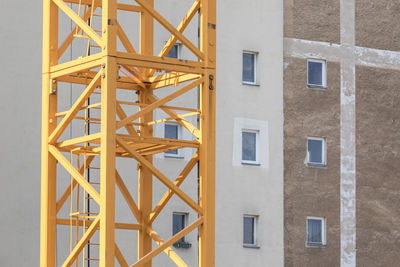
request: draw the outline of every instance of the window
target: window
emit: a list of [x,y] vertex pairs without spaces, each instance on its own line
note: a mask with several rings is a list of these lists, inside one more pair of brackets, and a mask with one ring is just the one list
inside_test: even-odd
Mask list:
[[256,246],[256,225],[257,217],[255,216],[245,215],[243,218],[243,245],[246,246]]
[[307,161],[308,165],[322,165],[322,166],[326,165],[326,144],[325,146],[326,140],[323,138],[308,138],[307,141]]
[[326,228],[325,218],[311,217],[307,217],[307,245],[312,246],[318,246],[325,245],[326,243],[325,226]]
[[[180,125],[175,123],[167,123],[165,124],[164,133],[164,138],[173,139],[180,139]],[[173,156],[178,157],[179,155],[179,151],[175,149],[175,150],[166,151],[165,154],[169,156]]]
[[322,60],[308,60],[307,66],[308,68],[308,74],[307,85],[310,87],[317,87],[326,88],[326,61]]
[[258,154],[258,143],[259,133],[258,131],[250,130],[242,130],[242,163],[253,164],[257,164],[259,163]]
[[[173,223],[172,230],[172,234],[175,235],[181,231],[186,227],[188,214],[186,213],[173,213],[173,217],[172,222]],[[180,239],[174,244],[174,247],[183,248],[190,248],[191,246],[191,244],[187,242],[186,241],[185,236]]]
[[179,59],[180,57],[180,46],[179,44],[175,44],[170,51],[167,56],[167,57],[172,58],[174,58]]
[[256,83],[256,62],[257,54],[253,52],[243,52],[243,60],[242,65],[243,63],[242,70],[242,79],[243,83],[247,84],[251,84],[255,85]]

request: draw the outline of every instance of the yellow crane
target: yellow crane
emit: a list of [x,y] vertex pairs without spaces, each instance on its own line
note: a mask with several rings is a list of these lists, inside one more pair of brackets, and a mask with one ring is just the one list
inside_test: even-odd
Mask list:
[[[153,257],[164,251],[177,266],[188,266],[171,247],[176,241],[197,228],[199,232],[199,267],[214,267],[215,211],[215,98],[216,44],[216,0],[196,0],[178,26],[174,27],[154,6],[154,0],[134,0],[131,4],[121,3],[116,0],[44,0],[43,17],[43,47],[41,211],[40,266],[45,267],[56,267],[56,244],[67,243],[65,239],[57,239],[56,225],[70,226],[69,250],[66,258],[61,260],[63,266],[78,265],[78,260],[103,267],[113,267],[116,259],[120,266],[151,266]],[[174,194],[198,214],[198,219],[172,237],[164,239],[153,229],[153,223]],[[196,152],[177,177],[168,177],[153,165],[153,155],[188,147],[193,148]],[[138,232],[137,262],[128,263],[121,251],[114,231],[119,229]],[[153,125],[167,121],[173,121],[185,128],[194,136],[193,140],[182,140],[154,137]],[[116,160],[122,157],[137,161],[138,187],[129,189],[116,168]],[[189,173],[199,163],[199,200],[193,200],[180,186]],[[135,50],[132,38],[124,31],[133,24],[124,25],[119,18],[121,12],[139,16],[139,50]],[[131,210],[130,224],[116,221],[115,210],[117,187]],[[200,48],[184,36],[184,31],[199,11],[200,17]],[[155,20],[172,35],[160,52],[154,51],[154,24]],[[198,89],[199,105],[194,107],[173,106],[169,103],[183,94]],[[178,40],[199,60],[182,60],[166,57]],[[58,102],[63,102],[65,84],[71,85],[79,95],[69,108],[62,110]],[[158,204],[153,205],[153,179],[157,179],[168,188]],[[62,12],[75,26],[64,39],[59,16]],[[82,54],[66,60],[65,53],[72,43],[83,39],[87,44],[74,47],[76,56],[79,48]],[[57,183],[69,177],[68,185],[57,197]],[[169,116],[158,120],[153,120],[153,113],[158,108]],[[124,98],[120,91],[134,91],[136,99]],[[195,116],[199,121],[199,125],[194,125],[187,120],[187,116]],[[74,123],[74,136],[69,136],[64,132]],[[97,257],[89,254],[89,246],[98,250]],[[60,210],[67,209],[69,204],[68,217],[62,217]],[[133,189],[137,190],[137,204],[131,193]],[[157,95],[168,88],[168,94]],[[122,44],[123,49],[117,49],[117,42]],[[98,175],[88,176],[88,170]],[[153,239],[158,246],[152,246]],[[97,234],[98,242],[93,241]]]

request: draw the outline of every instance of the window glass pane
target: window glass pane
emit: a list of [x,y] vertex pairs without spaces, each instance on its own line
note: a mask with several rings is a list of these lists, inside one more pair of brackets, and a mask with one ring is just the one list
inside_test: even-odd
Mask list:
[[321,62],[313,62],[309,61],[308,64],[308,84],[310,85],[314,85],[323,86],[323,72],[322,74],[323,68],[323,63]]
[[242,132],[242,160],[249,161],[256,161],[256,133],[254,132]]
[[[173,139],[178,139],[178,125],[169,124],[165,124],[165,133],[164,137],[166,138]],[[167,151],[164,153],[171,154],[177,155],[178,153],[178,151],[176,150],[170,150],[172,151]]]
[[324,164],[323,159],[323,140],[317,140],[309,139],[308,142],[308,147],[309,163]]
[[168,54],[167,57],[172,58],[178,58],[178,45],[174,45],[173,47]]
[[254,244],[254,217],[244,217],[244,222],[243,227],[244,225],[243,232],[244,234],[243,239],[243,243],[246,244]]
[[317,243],[322,244],[322,220],[312,219],[307,219],[308,227],[307,226],[308,231],[307,242],[310,243]]
[[250,53],[243,53],[243,81],[245,82],[249,82],[254,83],[255,81],[255,71],[254,67],[255,59],[255,55]]
[[[173,235],[177,234],[179,232],[185,228],[185,215],[183,214],[173,214]],[[182,238],[177,241],[180,242],[184,242],[185,240],[185,238],[183,236]]]

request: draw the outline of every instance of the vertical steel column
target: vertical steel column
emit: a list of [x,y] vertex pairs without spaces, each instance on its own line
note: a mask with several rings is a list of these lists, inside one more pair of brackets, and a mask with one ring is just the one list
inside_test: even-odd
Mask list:
[[117,23],[117,0],[102,0],[102,33],[104,62],[102,66],[103,72],[101,82],[101,101],[102,105],[101,112],[101,144],[100,167],[100,258],[99,267],[113,267],[115,260],[115,165],[116,133],[116,83],[118,70],[116,60],[117,31],[116,27]]
[[[138,167],[138,176],[139,180],[138,191],[138,205],[142,216],[142,220],[140,223],[143,227],[138,232],[138,260],[147,254],[152,251],[152,239],[147,233],[146,228],[149,218],[149,216],[152,211],[152,193],[153,189],[152,172],[145,167],[139,164]],[[154,50],[153,34],[154,28],[154,18],[146,11],[142,11],[140,17],[140,55],[149,55],[153,56]],[[144,104],[149,103],[147,96],[148,94],[152,94],[150,87],[146,90],[137,91],[139,95],[138,99],[140,103]],[[139,131],[141,136],[149,137],[153,136],[153,126],[140,126]],[[150,112],[139,118],[139,122],[144,124],[153,120],[153,112]],[[145,267],[152,267],[152,260],[142,265]],[[145,156],[146,160],[152,163],[152,155],[148,156]],[[154,5],[154,0],[146,0],[153,8]]]
[[201,110],[200,123],[201,132],[200,145],[200,205],[204,213],[204,220],[203,224],[199,229],[199,267],[213,267],[215,264],[215,103],[215,94],[216,82],[215,78],[216,64],[216,0],[202,0],[200,8],[200,25],[201,29],[200,44],[200,50],[205,54],[204,63],[204,72],[205,82],[201,85],[200,92],[200,106]]
[[40,246],[40,266],[45,267],[54,267],[56,263],[56,170],[56,161],[49,151],[49,135],[57,127],[57,121],[55,115],[57,111],[57,84],[52,82],[50,78],[50,67],[56,65],[58,61],[57,51],[58,47],[58,7],[50,0],[44,0],[43,15],[43,52],[42,85],[42,116],[41,173],[41,213]]

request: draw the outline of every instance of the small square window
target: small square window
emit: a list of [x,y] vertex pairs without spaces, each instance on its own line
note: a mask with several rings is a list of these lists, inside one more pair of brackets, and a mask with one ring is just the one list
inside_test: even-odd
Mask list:
[[258,131],[248,130],[242,130],[242,163],[257,164],[258,164],[259,161],[258,156],[258,139],[259,133]]
[[311,217],[307,217],[307,245],[312,246],[321,246],[326,244],[325,227],[326,227],[325,218]]
[[243,52],[243,58],[242,65],[243,63],[242,70],[242,82],[246,84],[256,84],[256,64],[257,54],[253,52]]
[[179,59],[180,57],[180,46],[179,44],[175,44],[170,51],[167,56],[169,58],[174,58]]
[[[186,227],[187,214],[183,213],[173,213],[173,223],[172,234],[175,235],[181,231]],[[178,243],[185,242],[185,237],[183,237],[176,242]]]
[[[171,123],[165,123],[164,132],[164,138],[173,139],[180,139],[180,126],[179,124]],[[179,151],[175,149],[176,150],[171,150],[164,152],[166,155],[171,156],[179,156]]]
[[252,216],[246,215],[243,218],[243,245],[247,245],[254,246],[256,245],[256,216]]
[[308,60],[307,65],[308,70],[308,74],[307,85],[310,87],[317,87],[326,88],[326,61],[322,60]]
[[308,138],[307,141],[307,163],[310,165],[322,165],[322,166],[326,165],[326,144],[325,146],[326,140],[323,138]]

